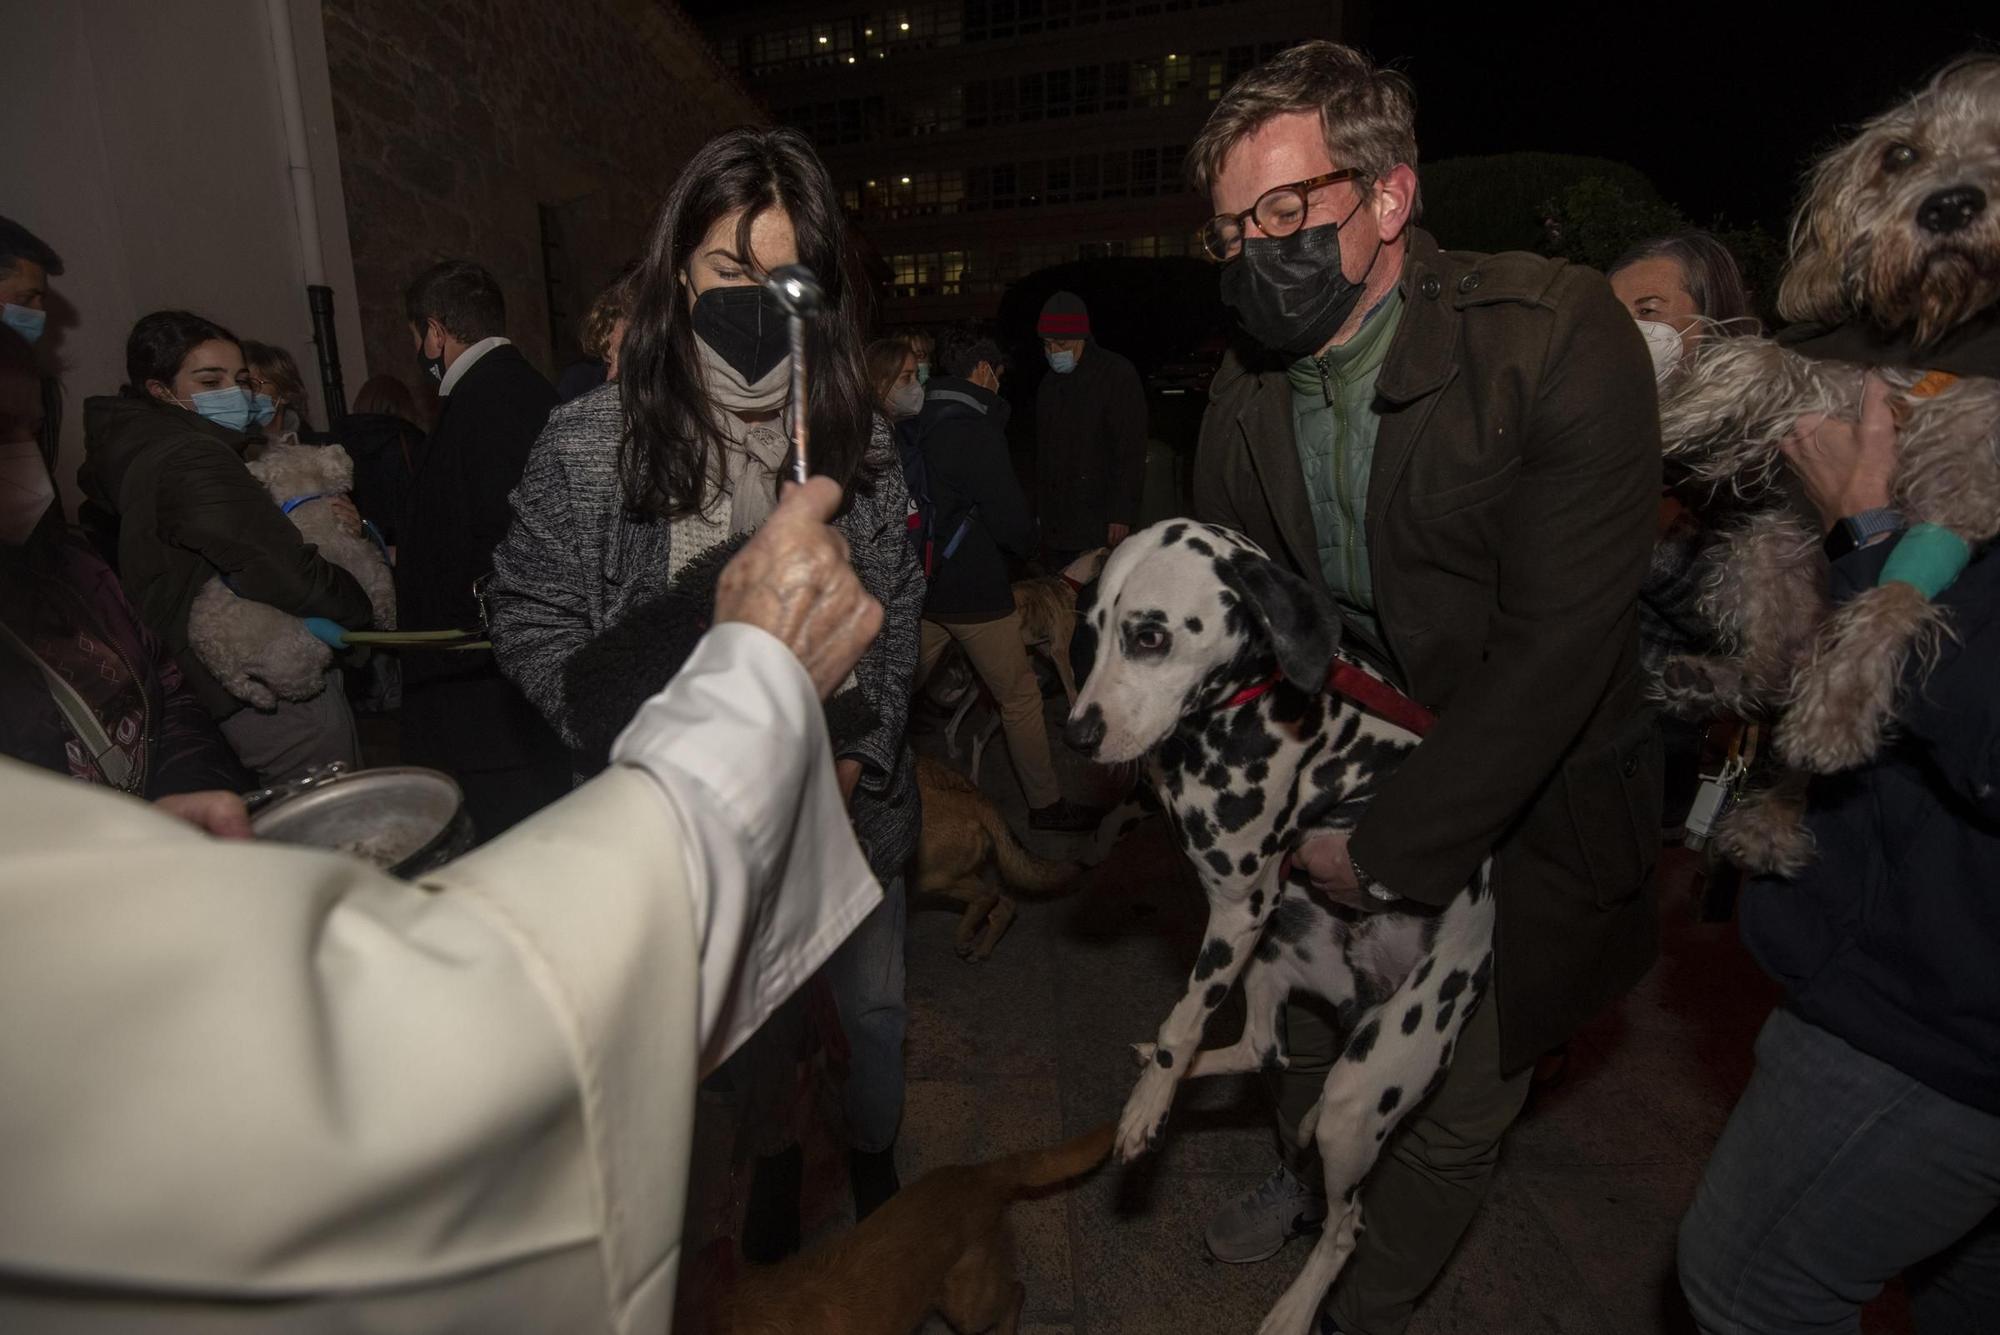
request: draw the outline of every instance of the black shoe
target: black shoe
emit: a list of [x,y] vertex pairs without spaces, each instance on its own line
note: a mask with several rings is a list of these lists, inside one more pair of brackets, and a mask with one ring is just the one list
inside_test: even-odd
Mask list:
[[745,1260],[752,1265],[773,1265],[798,1252],[801,1244],[800,1198],[803,1180],[803,1149],[795,1145],[773,1156],[760,1158],[754,1163],[740,1249]]
[[1047,806],[1031,809],[1029,819],[1032,829],[1069,833],[1095,832],[1106,813],[1100,810],[1079,807],[1063,799]]
[[856,1223],[863,1220],[899,1192],[900,1185],[892,1148],[878,1152],[849,1151],[850,1180],[854,1199]]

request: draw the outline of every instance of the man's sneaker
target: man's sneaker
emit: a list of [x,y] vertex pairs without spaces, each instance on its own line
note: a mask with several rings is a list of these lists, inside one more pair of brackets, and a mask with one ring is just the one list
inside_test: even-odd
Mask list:
[[1310,1189],[1282,1165],[1265,1182],[1225,1206],[1210,1221],[1205,1232],[1205,1244],[1216,1259],[1236,1265],[1263,1261],[1276,1254],[1291,1238],[1319,1230],[1327,1215],[1325,1194]]
[[1103,811],[1081,807],[1061,799],[1050,805],[1029,810],[1029,821],[1033,829],[1068,833],[1095,832],[1104,816]]

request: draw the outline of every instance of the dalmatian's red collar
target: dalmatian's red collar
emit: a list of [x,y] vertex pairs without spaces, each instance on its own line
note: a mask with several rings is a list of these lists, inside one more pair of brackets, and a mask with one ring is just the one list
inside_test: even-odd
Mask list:
[[[1426,734],[1437,720],[1433,712],[1345,658],[1336,657],[1327,678],[1324,689],[1420,737]],[[1225,702],[1223,708],[1235,708],[1248,703],[1269,692],[1282,678],[1282,672],[1275,670],[1263,681],[1241,689]]]

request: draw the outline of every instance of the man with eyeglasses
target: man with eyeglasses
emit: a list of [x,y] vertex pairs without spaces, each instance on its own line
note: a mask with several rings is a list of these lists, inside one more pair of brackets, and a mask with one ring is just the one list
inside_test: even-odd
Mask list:
[[[1323,40],[1292,48],[1233,86],[1189,155],[1193,181],[1218,210],[1201,236],[1247,339],[1220,369],[1202,431],[1194,488],[1198,518],[1240,530],[1330,594],[1345,622],[1344,645],[1438,715],[1436,727],[1381,788],[1350,834],[1315,836],[1296,855],[1323,893],[1359,912],[1446,905],[1491,856],[1497,902],[1494,987],[1467,1024],[1441,1082],[1403,1123],[1364,1189],[1366,1231],[1333,1290],[1322,1328],[1358,1335],[1398,1335],[1484,1199],[1502,1135],[1526,1102],[1532,1063],[1640,977],[1657,950],[1651,874],[1657,858],[1662,759],[1638,674],[1636,593],[1647,563],[1660,476],[1657,413],[1649,358],[1635,328],[1601,275],[1536,255],[1448,253],[1419,228],[1413,92],[1406,78]],[[1300,1128],[1347,1036],[1315,1010],[1293,1004],[1285,1020],[1289,1069],[1274,1077],[1284,1167],[1210,1221],[1206,1241],[1220,1260],[1260,1261],[1325,1217],[1319,1170]]]

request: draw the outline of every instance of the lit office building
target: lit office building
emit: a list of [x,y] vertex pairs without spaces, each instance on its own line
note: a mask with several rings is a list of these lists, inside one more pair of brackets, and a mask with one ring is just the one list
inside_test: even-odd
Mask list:
[[887,283],[881,314],[886,326],[992,314],[1007,283],[1044,267],[1082,258],[1189,255],[1205,206],[1183,184],[1184,154],[1226,86],[1256,63],[1303,39],[1340,36],[1342,7],[1337,0],[930,0],[899,8],[856,8],[831,16],[823,0],[713,17],[705,23],[721,53],[780,120],[811,135],[880,262]]

